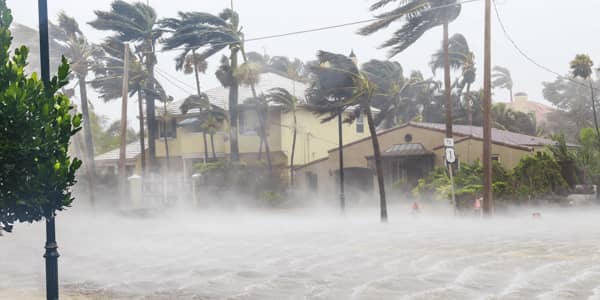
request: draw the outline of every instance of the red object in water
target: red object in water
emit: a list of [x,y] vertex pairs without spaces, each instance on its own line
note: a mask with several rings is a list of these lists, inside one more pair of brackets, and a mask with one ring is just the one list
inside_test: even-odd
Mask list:
[[480,209],[481,207],[481,202],[480,198],[476,198],[475,200],[474,207],[476,209]]
[[414,202],[412,207],[413,211],[419,211],[420,209],[418,202]]

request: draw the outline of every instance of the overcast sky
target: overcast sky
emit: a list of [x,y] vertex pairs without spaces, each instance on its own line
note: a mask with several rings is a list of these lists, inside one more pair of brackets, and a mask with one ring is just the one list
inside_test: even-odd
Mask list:
[[[600,62],[600,43],[598,36],[600,25],[595,19],[600,9],[600,1],[594,0],[497,0],[501,16],[509,32],[521,48],[540,63],[560,73],[567,74],[569,61],[578,53],[587,53]],[[373,0],[234,0],[235,9],[239,12],[246,37],[251,38],[369,19],[373,15],[367,10]],[[248,51],[264,52],[272,56],[281,55],[309,60],[313,59],[318,49],[348,54],[353,48],[362,62],[372,58],[385,59],[386,51],[377,48],[399,25],[393,24],[388,31],[365,37],[355,35],[357,26],[247,43]],[[532,100],[542,102],[542,82],[554,80],[555,76],[538,68],[520,56],[504,36],[494,15],[492,51],[493,64],[508,67],[512,72],[515,92],[527,92]],[[460,17],[450,25],[450,34],[461,33],[465,35],[477,58],[478,77],[474,88],[482,87],[483,53],[483,22],[484,2],[481,0],[464,4]],[[94,30],[86,23],[94,19],[94,10],[108,10],[111,0],[48,0],[50,18],[54,20],[61,9],[77,19],[90,40],[96,43],[109,33]],[[430,31],[405,52],[392,58],[402,64],[406,73],[414,69],[420,70],[428,77],[431,73],[428,64],[431,54],[441,46],[442,31],[441,27]],[[172,17],[179,11],[201,11],[215,13],[230,5],[230,0],[149,0],[161,17]],[[158,69],[186,83],[186,85],[173,81],[186,89],[184,90],[162,79],[167,92],[177,99],[184,97],[193,92],[194,83],[193,76],[186,76],[175,71],[173,60],[174,53],[160,54]],[[15,21],[33,27],[37,26],[37,0],[8,0],[8,5],[13,11]],[[91,99],[97,111],[115,120],[119,118],[119,103],[102,104],[97,99]],[[204,89],[219,85],[213,74],[219,55],[211,59],[209,71],[200,78]],[[505,101],[509,98],[507,91],[495,90],[494,101]],[[135,110],[130,109],[130,122],[135,117]]]

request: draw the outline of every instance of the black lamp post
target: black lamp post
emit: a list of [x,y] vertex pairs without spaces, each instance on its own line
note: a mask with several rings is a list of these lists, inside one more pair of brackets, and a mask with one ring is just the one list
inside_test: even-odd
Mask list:
[[[46,284],[47,300],[59,300],[58,271],[58,258],[59,256],[58,249],[55,237],[55,218],[52,211],[52,215],[46,218],[46,237],[45,252],[44,256],[45,260],[46,276]],[[49,59],[49,47],[48,24],[48,17],[47,0],[38,0],[39,20],[40,59],[41,72],[42,80],[46,86],[50,83]]]
[[343,137],[342,120],[343,110],[341,110],[338,115],[338,125],[339,147],[339,164],[340,186],[340,202],[341,212],[344,213],[345,211],[345,203],[344,180],[344,170],[343,147]]

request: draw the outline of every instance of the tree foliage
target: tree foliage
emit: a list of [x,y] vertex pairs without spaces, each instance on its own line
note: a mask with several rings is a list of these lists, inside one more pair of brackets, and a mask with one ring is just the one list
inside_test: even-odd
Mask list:
[[15,222],[32,222],[51,217],[58,211],[62,211],[74,201],[69,188],[75,184],[75,173],[81,165],[81,161],[68,155],[69,139],[80,129],[81,115],[72,115],[70,99],[57,92],[68,83],[69,66],[64,58],[56,76],[54,76],[46,87],[36,74],[27,75],[24,70],[27,63],[28,51],[26,47],[16,48],[12,57],[8,52],[12,39],[9,29],[13,18],[4,0],[0,0],[0,78],[4,79],[0,83],[0,128],[3,132],[0,136],[0,159],[2,166],[0,177],[0,227],[10,230]]

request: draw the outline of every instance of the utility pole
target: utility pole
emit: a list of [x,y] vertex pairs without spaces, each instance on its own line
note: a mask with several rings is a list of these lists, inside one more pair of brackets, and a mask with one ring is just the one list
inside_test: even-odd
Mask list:
[[343,146],[343,136],[342,117],[343,113],[341,110],[338,115],[338,126],[339,148],[339,168],[340,190],[340,206],[342,214],[345,212],[345,207],[344,174],[344,169]]
[[486,216],[491,216],[493,212],[492,181],[491,139],[492,138],[491,125],[491,0],[486,0],[485,5],[485,19],[484,42],[484,91],[483,114],[483,171],[484,175],[483,198],[483,211]]
[[[47,300],[59,300],[58,266],[58,260],[59,254],[56,239],[55,220],[54,211],[51,216],[46,217],[46,235],[45,254],[46,288]],[[47,5],[47,0],[38,0],[39,33],[40,47],[40,61],[42,80],[46,89],[47,89],[50,81],[49,50],[48,12]]]
[[448,30],[449,25],[447,21],[443,25],[444,36],[443,40],[444,54],[444,74],[445,96],[446,128],[446,138],[453,138],[453,125],[452,106],[451,83],[450,75],[449,56],[449,28]]
[[128,43],[124,43],[124,52],[123,73],[122,96],[121,114],[120,133],[120,142],[119,165],[119,182],[121,197],[123,199],[125,199],[125,185],[127,176],[126,171],[126,147],[127,139],[126,141],[127,129],[127,112],[128,90],[128,81],[129,53],[130,51]]

